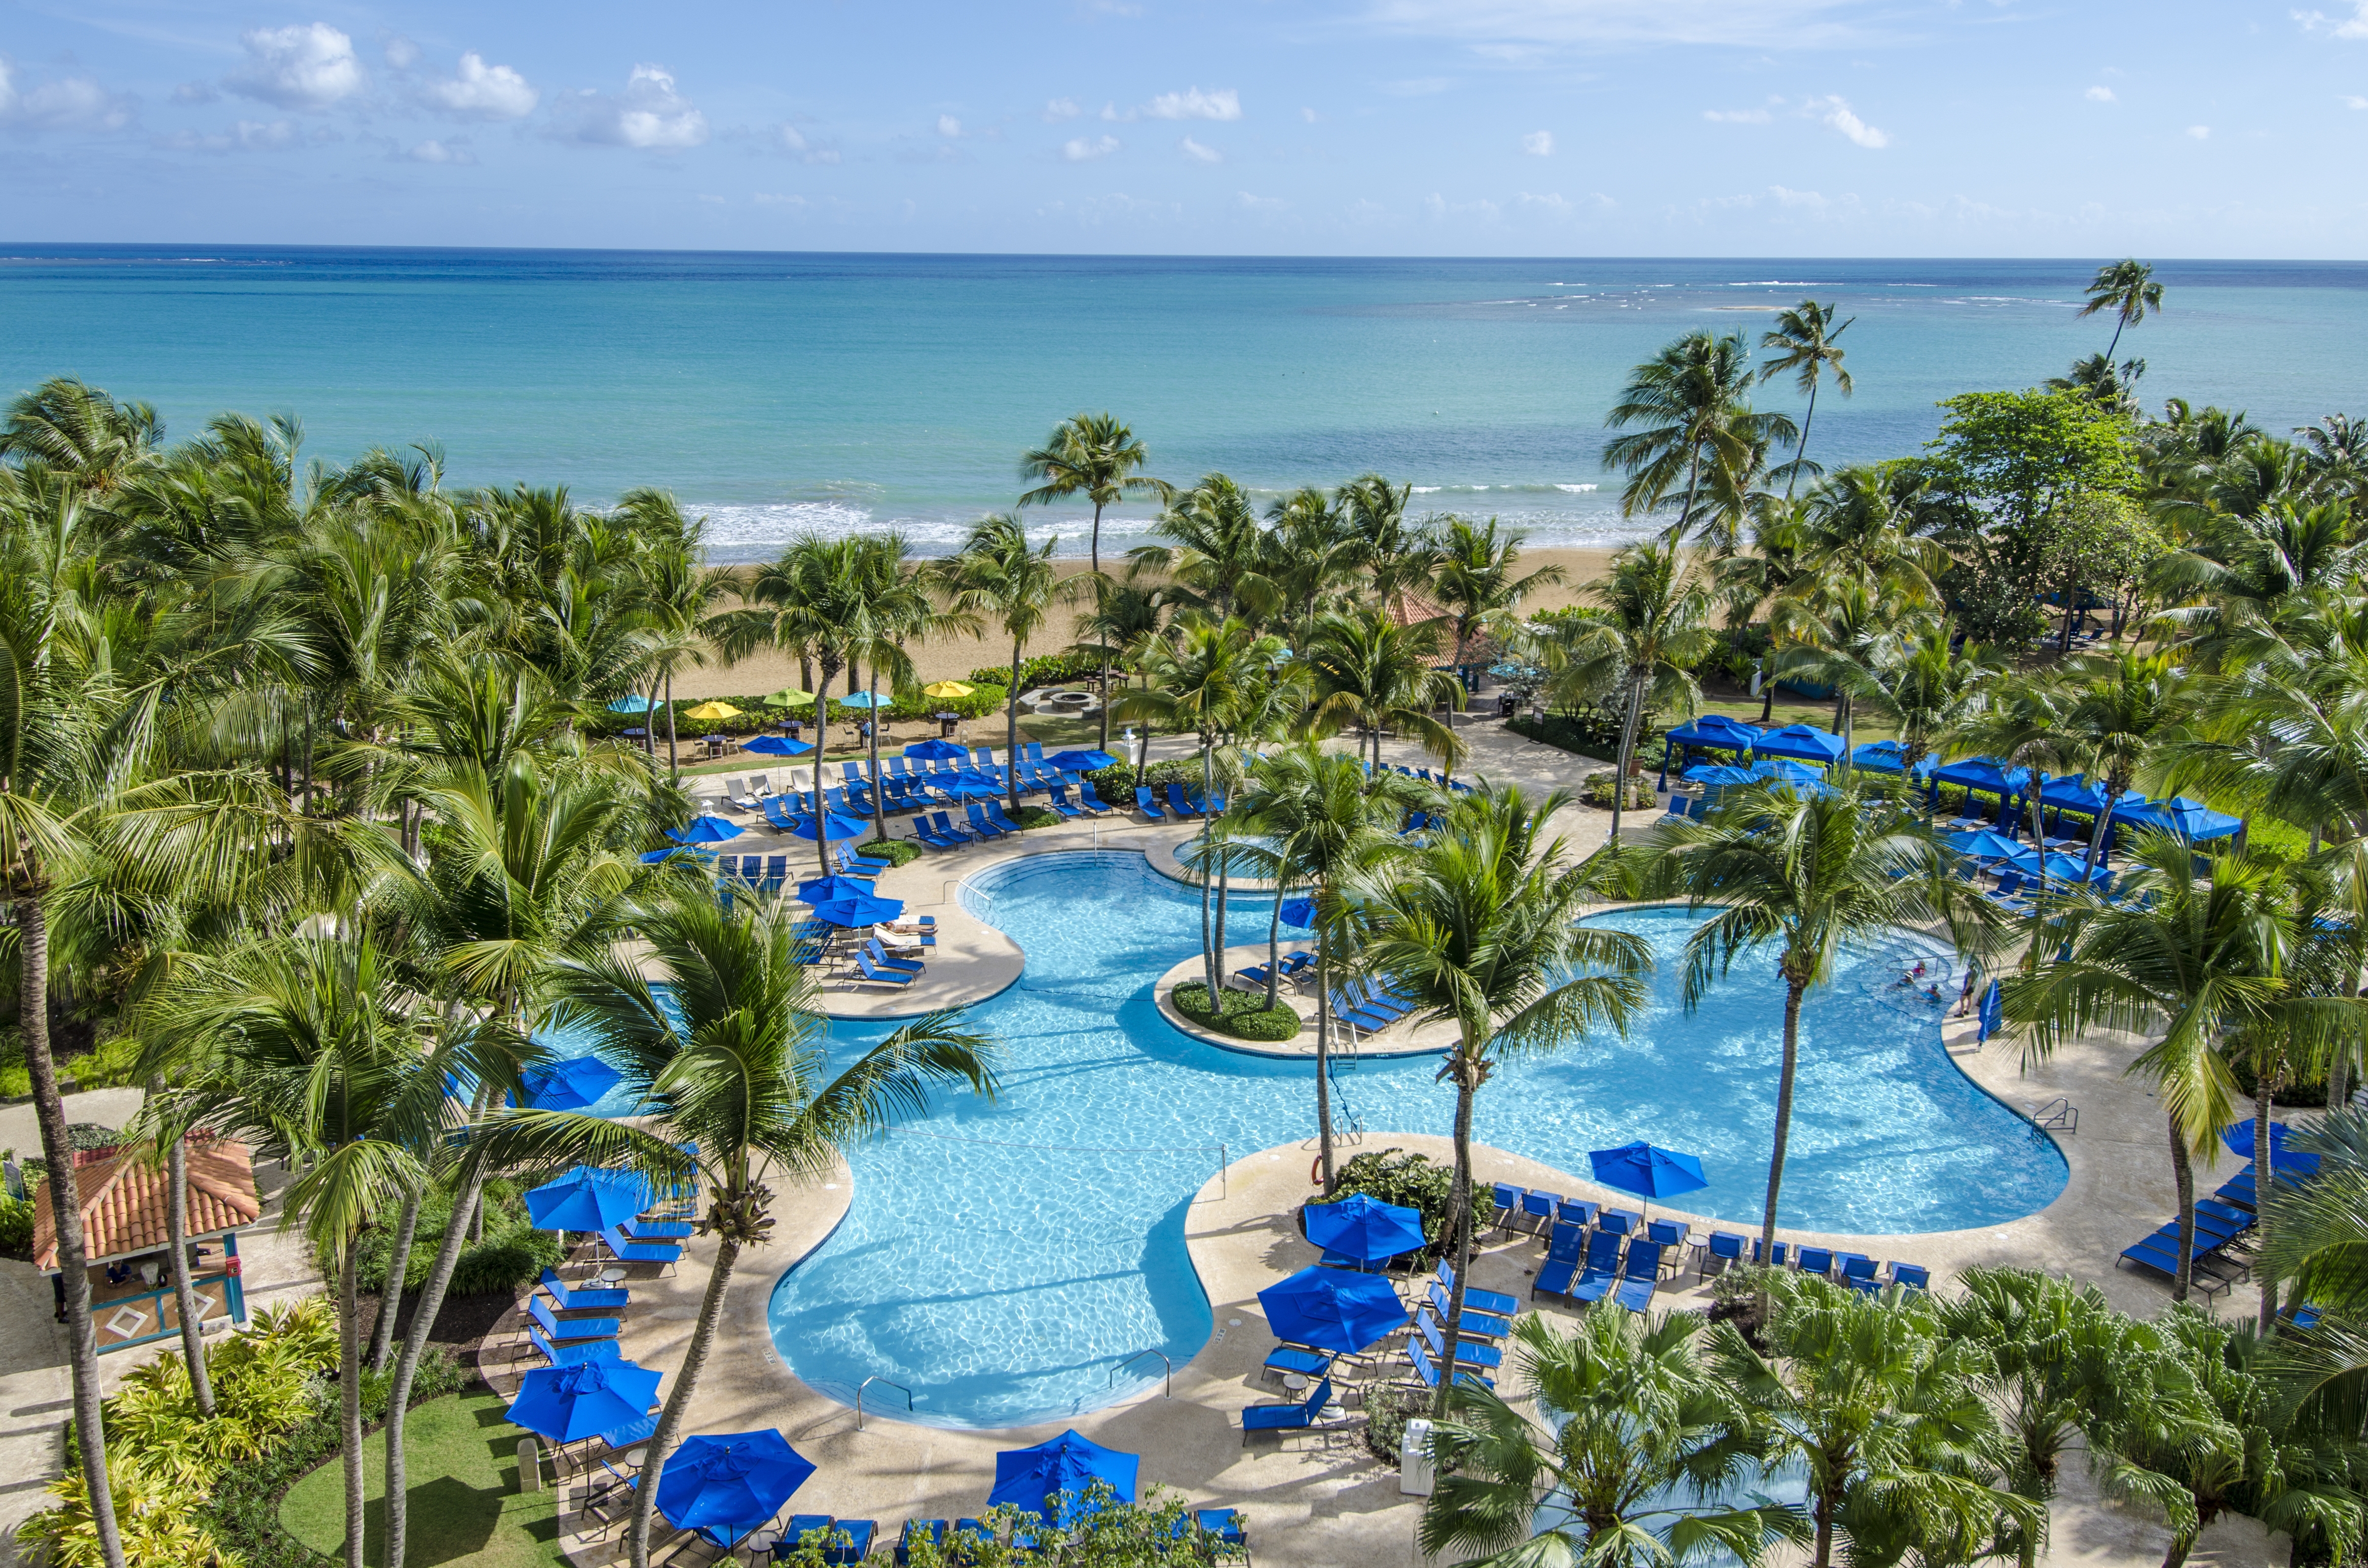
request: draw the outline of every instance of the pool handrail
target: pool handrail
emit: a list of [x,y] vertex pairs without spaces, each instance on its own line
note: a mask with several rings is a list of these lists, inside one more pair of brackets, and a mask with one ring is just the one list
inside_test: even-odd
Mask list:
[[1145,1356],[1156,1356],[1162,1360],[1166,1372],[1166,1397],[1173,1398],[1173,1362],[1164,1351],[1156,1347],[1147,1347],[1132,1354],[1114,1366],[1105,1384],[1115,1382],[1117,1376],[1134,1361]]
[[912,1392],[905,1386],[888,1379],[883,1375],[874,1374],[865,1379],[858,1387],[855,1404],[859,1431],[862,1429],[863,1399],[866,1392],[872,1383],[879,1382],[904,1393],[906,1399],[908,1413],[912,1408]]

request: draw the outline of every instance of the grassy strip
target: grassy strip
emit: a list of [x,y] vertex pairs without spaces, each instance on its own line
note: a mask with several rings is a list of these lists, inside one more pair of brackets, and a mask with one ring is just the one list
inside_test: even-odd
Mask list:
[[1170,996],[1179,1014],[1199,1026],[1236,1038],[1253,1041],[1278,1042],[1296,1037],[1303,1024],[1296,1010],[1280,1002],[1271,1009],[1265,1007],[1263,994],[1220,988],[1218,1012],[1209,1008],[1206,984],[1192,981],[1175,987]]
[[[483,1568],[542,1568],[566,1562],[557,1542],[554,1490],[520,1494],[516,1445],[521,1431],[506,1420],[507,1401],[487,1391],[442,1397],[415,1408],[406,1425],[406,1452],[411,1478],[408,1554],[416,1563],[466,1562]],[[279,1524],[289,1536],[323,1556],[341,1556],[345,1532],[345,1500],[341,1467],[324,1463],[290,1487],[279,1507]],[[365,1537],[372,1564],[381,1561],[386,1519],[383,1494],[385,1441],[382,1428],[365,1440],[365,1474],[368,1479]]]

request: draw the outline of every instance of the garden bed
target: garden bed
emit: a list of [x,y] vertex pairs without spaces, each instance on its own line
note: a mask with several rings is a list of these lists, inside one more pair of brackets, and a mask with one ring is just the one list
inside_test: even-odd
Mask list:
[[1212,1012],[1207,1002],[1207,986],[1200,981],[1175,985],[1169,996],[1178,1014],[1201,1028],[1246,1040],[1273,1043],[1292,1039],[1300,1032],[1303,1021],[1296,1010],[1281,1003],[1270,1009],[1266,1007],[1263,994],[1220,988],[1218,1011]]

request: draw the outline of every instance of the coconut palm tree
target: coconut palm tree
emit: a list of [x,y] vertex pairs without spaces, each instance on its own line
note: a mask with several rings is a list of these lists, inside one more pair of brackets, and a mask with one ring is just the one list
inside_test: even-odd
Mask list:
[[[1042,482],[1018,498],[1021,508],[1079,494],[1091,501],[1094,508],[1089,541],[1089,563],[1096,585],[1097,611],[1102,608],[1109,586],[1099,565],[1099,544],[1104,508],[1131,494],[1155,495],[1165,505],[1174,496],[1172,485],[1140,472],[1148,460],[1148,452],[1128,426],[1106,412],[1099,415],[1080,413],[1061,423],[1043,446],[1022,456],[1021,476]],[[1099,745],[1108,747],[1110,661],[1105,655],[1099,682],[1104,694]]]
[[2132,258],[2100,267],[2084,290],[2089,299],[2078,313],[2082,318],[2111,309],[2116,315],[2116,329],[2104,355],[2110,365],[2123,331],[2142,322],[2149,312],[2160,312],[2164,287],[2152,279],[2152,267]]
[[991,1042],[948,1010],[910,1021],[834,1072],[788,903],[741,899],[725,911],[701,879],[666,889],[636,914],[635,924],[651,944],[654,982],[640,964],[608,950],[557,964],[557,995],[572,1021],[591,1031],[602,1054],[645,1106],[646,1127],[571,1112],[520,1110],[497,1115],[483,1140],[483,1161],[553,1166],[579,1161],[680,1177],[689,1146],[707,1207],[697,1230],[716,1244],[702,1303],[642,1470],[627,1539],[632,1568],[645,1568],[660,1471],[680,1436],[717,1328],[722,1304],[742,1251],[768,1241],[777,1179],[809,1185],[829,1174],[843,1151],[898,1119],[924,1113],[933,1092],[951,1087],[992,1093]]
[[1346,508],[1313,486],[1303,488],[1270,505],[1266,517],[1272,527],[1262,536],[1268,558],[1260,569],[1295,616],[1290,636],[1304,646],[1320,608],[1338,608],[1364,562],[1365,543],[1354,531]]
[[1426,1554],[1487,1568],[1529,1568],[1544,1562],[1584,1562],[1590,1568],[1656,1568],[1720,1553],[1753,1565],[1778,1543],[1804,1541],[1810,1529],[1799,1510],[1768,1501],[1739,1508],[1702,1500],[1759,1471],[1774,1443],[1756,1412],[1703,1363],[1702,1318],[1672,1312],[1655,1321],[1623,1312],[1588,1312],[1563,1331],[1533,1312],[1514,1324],[1511,1358],[1539,1413],[1534,1420],[1487,1386],[1460,1382],[1450,1399],[1451,1416],[1431,1439],[1441,1475],[1422,1517],[1419,1539]]
[[[709,644],[700,630],[734,585],[729,571],[700,565],[704,520],[686,521],[670,493],[640,487],[620,497],[617,516],[652,541],[632,559],[642,616],[646,631],[651,699],[664,702],[666,710],[669,778],[679,777],[672,680],[679,668],[704,665]],[[652,752],[655,747],[655,733],[647,737]]]
[[[1330,1093],[1331,994],[1339,982],[1343,956],[1353,945],[1360,905],[1367,891],[1409,851],[1396,831],[1407,812],[1428,797],[1415,781],[1389,772],[1369,776],[1359,759],[1307,742],[1269,753],[1255,764],[1233,807],[1244,832],[1263,838],[1269,847],[1259,859],[1277,890],[1276,922],[1285,892],[1305,893],[1315,903],[1318,1161],[1326,1199],[1333,1193],[1335,1177]],[[1276,932],[1270,926],[1267,1006],[1277,1006]]]
[[1463,703],[1462,684],[1437,665],[1441,632],[1435,623],[1403,624],[1383,604],[1318,617],[1304,656],[1314,693],[1301,722],[1304,734],[1326,737],[1353,723],[1371,740],[1373,770],[1380,772],[1382,737],[1384,730],[1396,730],[1417,738],[1427,754],[1452,769],[1466,751],[1456,733],[1433,716],[1436,709]]
[[1358,559],[1372,576],[1373,597],[1385,606],[1401,610],[1406,594],[1419,593],[1426,597],[1439,561],[1436,533],[1426,525],[1410,522],[1406,512],[1413,491],[1410,483],[1394,486],[1380,474],[1367,473],[1335,491],[1334,503],[1357,542]]
[[2094,816],[2083,865],[2083,882],[2100,859],[2112,806],[2150,766],[2157,750],[2174,738],[2192,709],[2192,687],[2171,653],[2118,651],[2111,654],[2080,656],[2061,667],[2056,676],[2065,693],[2061,711],[2062,756],[2078,765],[2091,784],[2102,784],[2106,807]]
[[89,495],[108,497],[134,474],[155,464],[164,436],[164,425],[153,405],[141,402],[118,403],[106,392],[72,377],[54,378],[13,400],[0,424],[0,460],[71,475],[75,488]]
[[1018,771],[1012,761],[1018,752],[1017,713],[1026,644],[1042,629],[1053,604],[1074,601],[1087,585],[1076,577],[1063,578],[1052,563],[1058,539],[1049,536],[1042,547],[1030,547],[1017,515],[999,513],[973,526],[957,554],[934,564],[933,581],[947,597],[952,614],[975,626],[980,620],[994,620],[1012,643],[1011,675],[1007,694],[1007,784],[1010,812],[1019,811]]
[[1830,980],[1835,960],[1847,949],[1883,938],[1898,928],[1938,926],[1963,956],[1987,952],[1998,917],[1993,906],[1954,874],[1954,862],[1909,801],[1888,789],[1829,786],[1803,795],[1784,787],[1731,788],[1706,819],[1667,822],[1632,853],[1645,897],[1683,898],[1691,909],[1718,911],[1691,936],[1686,948],[1685,1005],[1691,1011],[1724,978],[1738,957],[1772,949],[1785,990],[1781,1061],[1761,1234],[1761,1256],[1772,1256],[1799,1060],[1801,1010],[1810,994]]
[[1447,613],[1448,629],[1453,638],[1452,665],[1461,669],[1474,638],[1508,625],[1524,601],[1542,588],[1565,582],[1567,574],[1560,565],[1549,564],[1517,577],[1520,549],[1527,536],[1517,529],[1500,535],[1495,517],[1477,527],[1463,517],[1449,517],[1440,539],[1440,559],[1430,594]]
[[[1569,801],[1561,791],[1532,799],[1515,786],[1494,786],[1460,797],[1448,808],[1446,824],[1380,892],[1363,966],[1416,1009],[1416,1023],[1452,1022],[1457,1034],[1440,1075],[1455,1085],[1454,1165],[1448,1221],[1458,1264],[1445,1328],[1451,1346],[1460,1329],[1474,1237],[1471,1148],[1476,1096],[1505,1060],[1576,1044],[1605,1026],[1622,1031],[1644,1003],[1650,949],[1635,935],[1579,922],[1578,915],[1605,891],[1597,863],[1575,864],[1546,824]],[[1443,1415],[1452,1377],[1441,1378],[1437,1413]]]
[[1129,552],[1132,574],[1165,576],[1170,600],[1181,608],[1197,609],[1217,619],[1237,617],[1258,631],[1286,604],[1283,589],[1264,571],[1270,560],[1265,534],[1249,494],[1227,475],[1212,472],[1188,491],[1177,492],[1150,531],[1164,542],[1139,546]]
[[1935,756],[1950,738],[1962,733],[2008,672],[2003,657],[1986,646],[1969,642],[1959,643],[1952,623],[1944,619],[1924,619],[1902,632],[1870,667],[1869,703],[1878,714],[1889,720],[1897,731],[1904,777],[1911,778],[1925,758]]
[[1692,671],[1715,647],[1711,596],[1678,545],[1667,538],[1639,541],[1614,554],[1610,575],[1587,590],[1602,606],[1600,614],[1555,618],[1531,641],[1538,663],[1548,671],[1548,690],[1565,701],[1615,692],[1624,710],[1617,760],[1610,841],[1618,843],[1637,736],[1647,709],[1672,710],[1688,716],[1700,705],[1700,688]]
[[1605,421],[1614,430],[1644,426],[1606,443],[1603,464],[1631,476],[1622,496],[1623,516],[1651,511],[1680,491],[1679,515],[1668,533],[1679,540],[1694,526],[1696,503],[1706,463],[1739,471],[1750,465],[1756,444],[1798,441],[1799,432],[1785,415],[1753,413],[1747,399],[1753,375],[1741,336],[1701,331],[1685,335],[1634,369]]
[[1785,500],[1791,500],[1795,481],[1803,471],[1818,472],[1806,463],[1805,449],[1822,377],[1830,370],[1839,392],[1847,398],[1855,391],[1852,377],[1843,364],[1845,353],[1837,341],[1856,317],[1835,324],[1836,307],[1805,299],[1799,306],[1781,312],[1772,329],[1763,334],[1759,345],[1776,356],[1758,372],[1761,385],[1782,374],[1793,374],[1797,389],[1805,394],[1808,401],[1796,446],[1794,461],[1787,466]]

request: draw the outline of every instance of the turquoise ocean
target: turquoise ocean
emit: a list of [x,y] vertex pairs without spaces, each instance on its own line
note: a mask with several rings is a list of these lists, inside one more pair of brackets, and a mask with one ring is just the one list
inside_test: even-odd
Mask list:
[[[1937,429],[1936,400],[1963,391],[2032,385],[2107,344],[2111,321],[2076,314],[2094,261],[1552,260],[1300,259],[42,245],[0,244],[0,394],[67,372],[156,406],[178,437],[222,410],[300,415],[310,456],[343,462],[372,444],[438,443],[453,483],[564,483],[590,504],[642,483],[666,487],[708,518],[718,560],[761,559],[796,531],[901,528],[923,553],[943,552],[970,521],[1017,498],[1016,456],[1073,411],[1110,409],[1130,421],[1170,482],[1221,469],[1262,494],[1376,472],[1418,486],[1417,507],[1505,518],[1543,546],[1613,544],[1646,530],[1617,514],[1617,478],[1602,472],[1603,417],[1629,368],[1682,332],[1705,326],[1757,339],[1775,309],[1814,296],[1857,318],[1844,337],[1856,395],[1820,397],[1810,454],[1829,463],[1912,452]],[[2121,354],[2149,361],[2141,393],[2239,407],[2276,432],[2336,411],[2368,414],[2368,264],[2159,262],[2169,309],[2124,336]],[[1082,553],[1081,512],[1047,507],[1030,517]],[[1129,502],[1107,531],[1115,545],[1136,541],[1151,509]],[[1762,390],[1760,406],[1800,410],[1782,381]]]

